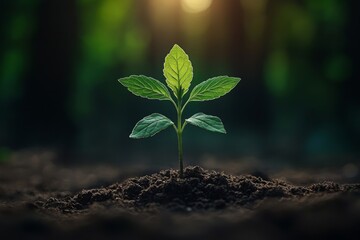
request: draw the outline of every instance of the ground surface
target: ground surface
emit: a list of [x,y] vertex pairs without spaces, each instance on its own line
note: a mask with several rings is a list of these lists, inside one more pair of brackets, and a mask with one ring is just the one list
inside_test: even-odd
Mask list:
[[[184,178],[179,178],[176,170],[167,170],[146,172],[143,168],[115,168],[110,166],[62,167],[54,163],[52,152],[29,153],[25,152],[16,155],[7,163],[0,165],[0,232],[9,239],[26,237],[49,239],[99,239],[103,237],[114,239],[235,239],[241,238],[248,239],[358,239],[360,232],[358,225],[360,221],[360,184],[353,183],[349,184],[332,173],[319,182],[313,182],[313,178],[304,173],[292,172],[289,177],[284,173],[273,174],[276,178],[263,172],[255,171],[250,174],[228,174],[218,170],[206,170],[197,166],[185,168]],[[293,177],[292,183],[286,180]],[[334,183],[331,178],[342,184]],[[297,175],[302,177],[295,180]]]

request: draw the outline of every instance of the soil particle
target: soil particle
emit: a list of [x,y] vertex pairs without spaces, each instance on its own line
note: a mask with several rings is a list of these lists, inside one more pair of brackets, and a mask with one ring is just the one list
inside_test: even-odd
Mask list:
[[102,188],[104,189],[100,189],[84,190],[82,191],[74,197],[74,200],[80,204],[85,205],[92,204],[90,203],[97,202],[102,202],[108,200],[112,198],[112,192],[110,189],[106,189]]
[[339,192],[341,189],[339,184],[331,182],[323,182],[325,183],[320,183],[314,184],[310,186],[310,189],[316,192]]

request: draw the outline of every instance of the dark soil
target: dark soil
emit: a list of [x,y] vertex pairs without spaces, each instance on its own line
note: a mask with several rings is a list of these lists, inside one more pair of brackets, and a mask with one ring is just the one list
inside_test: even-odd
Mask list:
[[308,196],[327,193],[345,193],[360,194],[360,185],[341,185],[331,182],[327,182],[314,184],[307,187],[301,186],[295,186],[279,180],[266,180],[260,177],[249,175],[236,176],[228,175],[222,172],[204,170],[200,167],[197,166],[193,167],[187,167],[184,171],[184,178],[179,178],[177,170],[166,170],[150,175],[135,178],[131,178],[123,182],[100,188],[84,190],[76,194],[58,198],[52,197],[43,201],[36,201],[35,206],[44,209],[53,209],[61,211],[63,213],[74,213],[90,208],[93,204],[102,205],[108,207],[123,208],[129,211],[161,211],[165,210],[173,212],[196,212],[215,211],[228,208],[237,208],[241,207],[251,209],[255,208],[263,199],[276,199],[280,200],[299,199]]
[[[288,239],[358,239],[360,232],[358,225],[360,221],[360,184],[340,184],[328,181],[300,186],[281,180],[274,179],[262,172],[256,172],[252,175],[231,175],[220,171],[206,170],[198,166],[185,168],[184,178],[179,178],[177,170],[166,170],[138,177],[126,178],[132,171],[115,172],[111,167],[80,168],[71,171],[39,157],[28,162],[16,159],[7,165],[0,166],[0,233],[8,239],[26,238],[43,239],[120,239]],[[74,182],[68,184],[69,179]],[[98,177],[89,178],[94,175]]]

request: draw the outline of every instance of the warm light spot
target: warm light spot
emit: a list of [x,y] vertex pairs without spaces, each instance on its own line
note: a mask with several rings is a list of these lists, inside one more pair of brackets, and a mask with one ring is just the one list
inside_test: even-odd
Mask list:
[[212,2],[212,0],[182,0],[182,6],[184,11],[191,13],[196,13],[204,11],[209,8]]

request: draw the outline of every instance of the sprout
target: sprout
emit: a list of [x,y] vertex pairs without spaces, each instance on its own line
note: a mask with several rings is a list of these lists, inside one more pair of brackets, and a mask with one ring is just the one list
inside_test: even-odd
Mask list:
[[[232,90],[239,82],[240,78],[225,76],[220,76],[212,78],[202,82],[193,88],[186,102],[184,98],[189,90],[193,76],[193,68],[188,56],[181,47],[175,44],[168,55],[166,56],[163,71],[168,88],[161,82],[153,78],[141,75],[133,75],[117,80],[124,86],[135,95],[145,98],[170,101],[174,106],[177,112],[177,125],[164,115],[158,113],[154,113],[141,119],[135,126],[129,137],[137,139],[150,137],[172,125],[177,135],[178,143],[179,175],[183,178],[183,152],[182,135],[186,125],[191,124],[210,131],[221,133],[227,133],[220,118],[215,116],[207,115],[203,113],[196,113],[191,117],[183,121],[182,115],[186,106],[191,102],[198,101],[206,101],[220,98]],[[171,95],[169,89],[171,90],[175,98]]]

